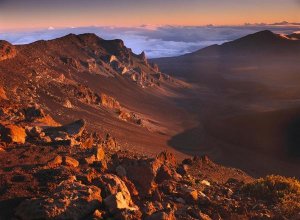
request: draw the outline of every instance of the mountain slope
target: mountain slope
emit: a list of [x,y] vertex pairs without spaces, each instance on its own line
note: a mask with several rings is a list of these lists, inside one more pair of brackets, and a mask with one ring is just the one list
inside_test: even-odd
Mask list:
[[[169,143],[185,153],[199,151],[208,151],[211,156],[221,163],[240,167],[255,175],[272,171],[287,175],[296,176],[300,175],[297,167],[300,163],[298,151],[295,146],[299,143],[294,133],[298,131],[300,88],[299,90],[300,74],[300,40],[286,36],[275,34],[269,31],[261,31],[224,44],[211,46],[192,53],[177,57],[169,58],[153,59],[163,71],[171,75],[179,77],[192,83],[198,87],[191,95],[190,100],[186,105],[190,105],[190,112],[198,115],[198,126],[195,127],[175,136]],[[245,159],[246,158],[253,162],[249,164]],[[186,148],[181,147],[184,142]]]
[[300,47],[300,41],[296,38],[296,34],[292,35],[279,35],[267,30],[263,31],[248,35],[239,39],[219,45],[214,45],[200,50],[183,56],[246,56],[250,57],[259,56],[263,56],[267,55],[273,57],[288,56],[292,54],[295,56],[299,55]]
[[[181,127],[173,124],[179,121],[184,111],[176,107],[170,97],[176,97],[176,91],[185,88],[187,84],[172,78],[160,72],[157,66],[148,64],[145,54],[135,55],[130,49],[126,48],[121,40],[104,40],[93,34],[87,34],[77,35],[71,34],[64,37],[48,41],[40,41],[26,45],[14,46],[3,40],[1,44],[0,79],[0,84],[9,100],[28,105],[39,104],[61,123],[65,123],[80,118],[86,119],[89,127],[103,134],[110,133],[127,147],[147,148],[149,152],[158,151],[159,147],[164,147],[170,134]],[[175,113],[171,115],[166,113],[171,111]],[[157,140],[155,145],[152,140]]]

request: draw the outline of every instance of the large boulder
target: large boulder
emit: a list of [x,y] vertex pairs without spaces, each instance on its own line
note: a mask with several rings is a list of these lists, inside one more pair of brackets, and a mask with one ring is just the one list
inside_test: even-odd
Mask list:
[[51,194],[51,197],[37,198],[29,199],[22,202],[17,208],[15,214],[18,218],[23,220],[52,219],[82,219],[93,213],[99,206],[102,200],[101,195],[101,190],[95,186],[88,186],[84,185],[79,182],[75,181],[64,181],[59,184],[54,193]]
[[24,108],[25,120],[29,122],[34,122],[38,124],[49,126],[59,126],[60,124],[55,121],[52,117],[44,112],[44,110],[37,106],[29,106],[31,107]]
[[116,214],[123,210],[137,211],[139,208],[134,204],[132,200],[131,195],[126,185],[118,176],[111,174],[106,174],[100,177],[100,183],[102,187],[104,198],[104,203],[107,208],[111,213]]
[[86,122],[82,119],[60,127],[57,129],[65,132],[70,136],[76,138],[80,136],[84,130],[86,125]]
[[17,125],[11,124],[0,123],[0,136],[1,140],[7,143],[17,143],[24,144],[26,140],[26,134],[25,129]]
[[60,144],[64,144],[65,143],[71,145],[75,142],[75,139],[81,136],[85,128],[86,124],[87,123],[83,120],[78,120],[69,124],[57,127],[48,127],[44,129],[43,130],[46,136],[49,136],[53,142],[56,142]]
[[1,40],[0,43],[0,61],[7,60],[5,59],[10,59],[16,56],[17,52],[15,46],[14,46],[8,42],[6,41]]
[[152,194],[155,190],[157,188],[157,184],[163,182],[164,180],[168,180],[173,178],[177,178],[178,175],[175,170],[176,162],[175,157],[173,154],[166,152],[162,152],[154,159],[138,159],[140,160],[132,159],[126,159],[122,161],[122,165],[125,169],[127,174],[128,179],[132,181],[136,185],[139,190],[141,194],[148,195]]

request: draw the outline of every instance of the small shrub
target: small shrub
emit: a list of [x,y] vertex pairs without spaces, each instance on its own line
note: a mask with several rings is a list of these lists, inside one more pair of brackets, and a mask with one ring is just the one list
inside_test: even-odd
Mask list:
[[264,178],[259,179],[252,183],[247,184],[243,187],[243,191],[248,194],[258,199],[264,200],[275,204],[283,214],[290,216],[296,214],[300,212],[300,183],[297,179],[293,178],[288,178],[280,176],[271,175]]

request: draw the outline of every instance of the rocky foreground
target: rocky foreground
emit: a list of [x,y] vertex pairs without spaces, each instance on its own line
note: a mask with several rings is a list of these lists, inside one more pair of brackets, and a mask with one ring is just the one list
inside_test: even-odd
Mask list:
[[104,136],[86,130],[84,120],[79,120],[62,126],[37,106],[22,106],[5,102],[1,106],[0,115],[1,119],[0,124],[1,143],[0,154],[0,219],[137,219],[158,220],[189,219],[300,219],[300,184],[297,180],[275,176],[270,176],[264,179],[256,180],[239,170],[225,167],[215,164],[207,156],[190,158],[178,162],[172,153],[162,152],[154,158],[128,151],[119,146],[116,140],[108,134]]

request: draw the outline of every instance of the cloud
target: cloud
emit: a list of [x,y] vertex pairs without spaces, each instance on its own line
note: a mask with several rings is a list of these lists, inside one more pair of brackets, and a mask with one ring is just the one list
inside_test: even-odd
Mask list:
[[158,26],[146,25],[135,27],[80,27],[64,28],[60,29],[51,27],[47,29],[35,31],[21,32],[0,33],[0,38],[8,41],[14,44],[26,44],[38,40],[47,40],[57,38],[72,33],[76,34],[85,33],[94,33],[105,39],[122,39],[125,43],[126,46],[132,48],[135,53],[140,53],[144,50],[149,58],[172,56],[176,56],[192,52],[213,44],[221,44],[255,32],[268,29],[277,33],[292,33],[300,30],[300,26],[295,23],[294,24],[283,22],[282,22],[271,25],[265,24],[246,24],[242,26],[215,26],[211,25],[205,26]]

